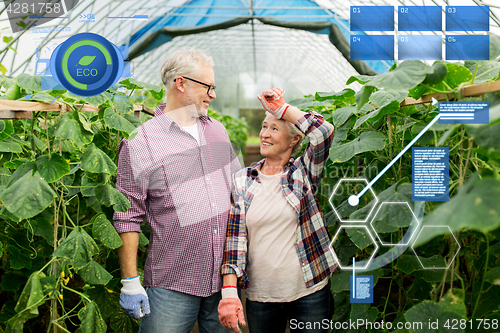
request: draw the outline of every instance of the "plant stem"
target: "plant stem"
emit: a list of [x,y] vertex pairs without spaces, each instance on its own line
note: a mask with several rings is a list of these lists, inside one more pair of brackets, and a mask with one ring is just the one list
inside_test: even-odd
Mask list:
[[484,276],[486,273],[488,268],[490,251],[489,241],[487,232],[484,232],[484,233],[486,240],[487,249],[486,254],[486,258],[485,262],[483,278],[481,282],[481,286],[477,297],[474,309],[472,314],[472,318],[474,318],[479,304],[479,300],[480,300],[484,285]]
[[455,90],[444,91],[436,89],[426,84],[421,84],[419,85],[435,92],[443,94],[450,94],[455,92]]
[[62,288],[63,288],[74,293],[75,293],[90,303],[91,301],[86,295],[75,290],[71,288],[66,286],[63,284],[61,284]]
[[476,62],[475,69],[473,75],[472,82],[471,80],[471,85],[474,85],[474,82],[476,77],[478,66],[478,62]]
[[45,127],[46,125],[45,131],[46,129],[47,143],[48,154],[49,156],[51,155],[50,148],[50,143],[48,129],[48,112],[45,112]]

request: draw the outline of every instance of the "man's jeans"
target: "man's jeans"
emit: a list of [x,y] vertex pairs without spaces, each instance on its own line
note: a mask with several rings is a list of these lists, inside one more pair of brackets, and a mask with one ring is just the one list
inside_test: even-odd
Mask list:
[[[286,329],[286,325],[289,320],[291,332],[315,333],[328,331],[322,328],[323,320],[330,322],[332,317],[333,301],[328,286],[312,294],[303,297],[291,302],[277,303],[251,301],[247,299],[246,304],[247,320],[249,327],[250,333],[284,333]],[[314,329],[306,329],[309,325]]]
[[218,305],[221,298],[221,293],[219,292],[208,297],[200,297],[162,288],[152,287],[145,287],[146,291],[148,295],[151,313],[149,317],[143,317],[139,331],[139,333],[189,333],[198,318],[199,330],[200,333],[227,333],[232,331],[224,328],[219,322],[218,315]]

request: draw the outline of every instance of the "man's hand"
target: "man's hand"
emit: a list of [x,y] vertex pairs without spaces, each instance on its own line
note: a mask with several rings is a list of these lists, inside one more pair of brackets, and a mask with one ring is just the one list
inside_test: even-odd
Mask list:
[[284,90],[278,87],[271,90],[265,90],[262,94],[257,96],[264,109],[273,114],[276,118],[281,119],[286,109],[289,105],[285,103],[284,96]]
[[137,319],[142,318],[144,315],[149,316],[150,312],[149,302],[147,294],[145,290],[141,285],[139,276],[135,277],[121,280],[122,285],[120,299],[119,303],[125,313]]
[[222,325],[236,333],[241,333],[238,323],[242,326],[245,326],[246,324],[244,317],[242,304],[238,296],[236,288],[227,288],[223,289],[222,296],[223,297],[219,304],[218,308],[219,316],[219,320]]

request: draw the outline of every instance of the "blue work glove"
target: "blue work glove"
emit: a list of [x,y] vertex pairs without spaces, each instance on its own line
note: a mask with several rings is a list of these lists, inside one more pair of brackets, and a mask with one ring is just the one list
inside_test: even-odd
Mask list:
[[119,303],[125,313],[137,319],[150,314],[150,310],[148,297],[146,291],[141,285],[139,276],[135,276],[137,277],[122,279],[121,281],[122,285],[120,299]]

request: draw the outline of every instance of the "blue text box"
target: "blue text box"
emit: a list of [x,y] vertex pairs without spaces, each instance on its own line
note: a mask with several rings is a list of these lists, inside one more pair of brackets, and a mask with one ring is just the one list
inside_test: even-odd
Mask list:
[[394,60],[394,35],[352,35],[350,38],[350,60]]
[[412,201],[449,201],[449,147],[412,147]]
[[350,31],[394,31],[394,6],[350,6]]
[[350,303],[373,303],[373,275],[352,275],[350,279]]
[[446,6],[446,31],[489,31],[489,6]]
[[446,60],[489,60],[489,35],[446,35]]
[[404,36],[400,35],[398,38],[398,60],[442,60],[442,51],[443,47],[442,38],[440,35],[414,35]]
[[447,102],[439,102],[439,113],[441,116],[438,121],[441,124],[489,124],[489,102],[485,101],[449,101]]
[[398,6],[398,31],[442,31],[442,8],[437,6]]

